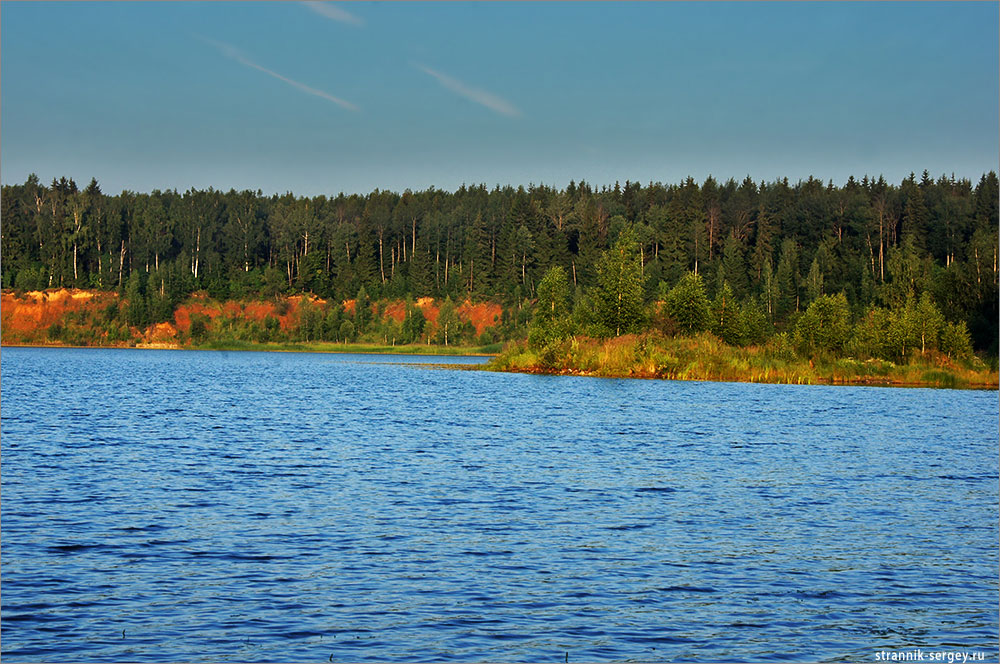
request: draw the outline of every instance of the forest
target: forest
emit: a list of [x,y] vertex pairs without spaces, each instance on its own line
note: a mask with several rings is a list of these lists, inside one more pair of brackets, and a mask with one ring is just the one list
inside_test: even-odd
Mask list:
[[[491,301],[503,306],[502,338],[525,337],[529,311],[535,310],[534,337],[575,333],[609,337],[655,327],[671,335],[705,329],[734,346],[759,343],[777,333],[798,331],[822,310],[818,335],[829,320],[876,330],[889,327],[893,315],[935,320],[937,334],[964,336],[983,357],[996,357],[998,338],[998,178],[993,171],[976,181],[923,173],[893,185],[881,177],[849,178],[842,187],[816,179],[763,182],[688,178],[676,184],[626,182],[597,187],[580,180],[560,189],[547,186],[464,186],[452,192],[435,189],[328,196],[264,195],[261,191],[205,190],[104,193],[96,179],[83,188],[64,176],[45,185],[33,174],[22,184],[1,187],[2,288],[19,292],[58,288],[115,291],[129,303],[128,324],[142,326],[170,320],[178,304],[196,292],[220,301],[313,294],[327,301],[384,302],[432,297],[440,301]],[[638,272],[617,286],[607,286],[610,255],[635,265]],[[607,301],[625,292],[634,312],[620,311],[609,324]],[[549,321],[557,306],[572,329],[557,331]],[[341,337],[339,322],[318,336]],[[682,303],[695,301],[696,312],[686,314]]]

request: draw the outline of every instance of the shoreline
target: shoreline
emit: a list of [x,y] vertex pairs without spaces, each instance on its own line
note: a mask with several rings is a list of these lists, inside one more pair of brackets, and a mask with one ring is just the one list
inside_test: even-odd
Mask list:
[[[734,374],[716,375],[705,371],[661,373],[640,369],[613,371],[602,368],[591,370],[571,366],[549,367],[537,365],[514,366],[509,363],[505,366],[498,366],[491,361],[471,368],[475,370],[502,373],[514,373],[543,376],[571,376],[589,378],[691,381],[783,385],[945,389],[996,391],[1000,388],[999,381],[947,380],[908,380],[887,375],[853,376],[829,376],[801,373],[784,374],[768,371],[739,375]],[[256,344],[252,343],[220,344],[197,346],[153,342],[133,345],[87,345],[0,343],[0,348],[46,348],[203,351],[356,354],[444,357],[452,356],[500,358],[502,354],[483,352],[483,347],[442,347],[422,345],[390,346],[365,344],[293,343]]]
[[547,375],[776,384],[969,389],[996,391],[1000,388],[998,372],[975,358],[957,361],[937,353],[911,358],[905,364],[872,358],[862,359],[846,356],[800,357],[789,347],[773,342],[762,346],[730,347],[709,333],[691,337],[665,337],[657,335],[628,335],[612,339],[574,337],[539,348],[532,348],[523,342],[512,344],[483,368],[492,371]]
[[950,386],[943,386],[932,382],[904,381],[885,378],[827,379],[823,377],[803,377],[799,380],[759,380],[752,377],[744,380],[731,377],[694,376],[690,377],[666,376],[639,373],[627,374],[610,374],[574,369],[551,369],[540,367],[510,368],[497,368],[484,365],[476,369],[501,373],[513,373],[542,376],[594,378],[616,380],[626,379],[694,382],[712,382],[771,385],[870,387],[921,389],[949,389],[987,391],[997,391],[1000,387],[999,383],[972,383]]
[[110,349],[121,350],[172,350],[189,351],[266,352],[352,354],[440,356],[496,357],[498,353],[484,352],[482,347],[453,346],[443,347],[419,345],[393,346],[362,344],[329,344],[325,343],[309,344],[286,343],[264,344],[219,344],[199,346],[188,346],[177,344],[157,343],[90,345],[14,343],[1,342],[0,348]]

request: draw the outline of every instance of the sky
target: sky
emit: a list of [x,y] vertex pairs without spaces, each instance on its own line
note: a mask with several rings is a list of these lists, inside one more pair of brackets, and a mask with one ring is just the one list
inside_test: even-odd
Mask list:
[[841,184],[850,176],[879,175],[896,184],[911,172],[979,179],[1000,161],[999,3],[593,2],[5,2],[0,3],[0,181],[21,184],[33,172],[45,182],[66,175],[85,185],[95,176],[106,193],[214,187],[309,195],[456,188],[464,184],[565,186],[572,180],[604,185],[620,181],[677,183],[689,176],[762,180],[819,178]]

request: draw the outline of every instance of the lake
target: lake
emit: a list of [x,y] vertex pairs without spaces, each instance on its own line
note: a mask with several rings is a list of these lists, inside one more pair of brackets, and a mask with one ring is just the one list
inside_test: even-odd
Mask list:
[[482,358],[131,350],[2,348],[2,406],[2,657],[19,661],[686,661],[875,660],[878,650],[979,652],[998,659],[998,392],[624,380],[461,371],[419,363],[478,363]]

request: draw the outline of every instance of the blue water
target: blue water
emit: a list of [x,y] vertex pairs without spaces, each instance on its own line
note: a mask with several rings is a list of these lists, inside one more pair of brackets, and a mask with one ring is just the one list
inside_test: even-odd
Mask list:
[[307,354],[4,348],[2,352],[2,558],[2,657],[19,661],[652,661],[875,660],[876,651],[913,649],[998,653],[998,392],[617,380],[501,374],[419,366],[418,362],[473,362],[477,359]]

